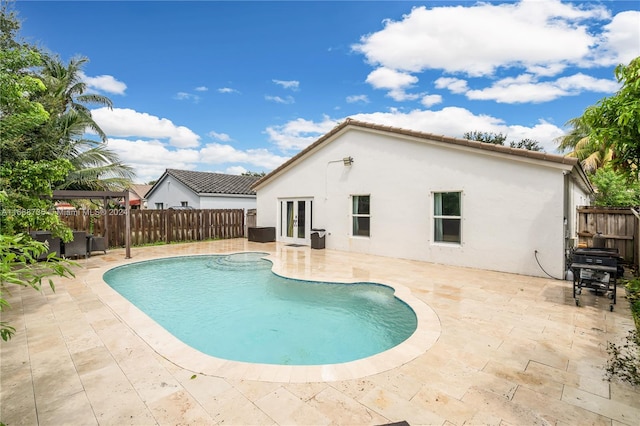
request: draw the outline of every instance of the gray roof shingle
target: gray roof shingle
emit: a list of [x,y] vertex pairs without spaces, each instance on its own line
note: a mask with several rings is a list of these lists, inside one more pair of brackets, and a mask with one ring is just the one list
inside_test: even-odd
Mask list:
[[167,169],[166,174],[170,175],[188,187],[196,193],[201,194],[227,194],[250,195],[255,195],[255,191],[250,188],[259,178],[252,176],[231,175],[207,172],[192,171],[173,169]]

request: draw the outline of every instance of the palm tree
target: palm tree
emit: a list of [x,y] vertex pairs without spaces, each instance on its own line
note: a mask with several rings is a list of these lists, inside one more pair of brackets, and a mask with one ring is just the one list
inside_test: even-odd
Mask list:
[[605,166],[611,162],[613,158],[613,147],[608,143],[599,142],[590,137],[591,130],[582,116],[568,121],[566,125],[572,127],[568,134],[556,139],[559,149],[564,152],[570,150],[565,156],[576,158],[580,161],[584,170],[589,173],[594,173],[598,169]]
[[84,104],[93,104],[112,108],[112,102],[107,96],[91,93],[86,94],[87,86],[82,80],[82,68],[89,60],[84,57],[72,58],[67,66],[62,63],[60,58],[44,54],[43,58],[42,79],[47,89],[47,102],[45,106],[51,114],[59,117],[68,112],[73,111],[86,117],[86,125],[100,136],[102,141],[106,142],[107,137],[91,117],[90,109]]
[[[93,93],[86,93],[87,85],[82,80],[82,68],[89,60],[83,57],[74,58],[65,66],[58,57],[44,55],[44,64],[41,70],[41,78],[47,90],[40,100],[52,117],[47,124],[39,129],[39,134],[35,135],[37,142],[31,148],[31,156],[35,159],[51,157],[68,158],[75,167],[61,187],[66,189],[107,190],[123,190],[128,187],[134,175],[133,169],[120,161],[116,153],[106,148],[107,136],[93,118],[88,104],[112,107],[112,101],[105,96]],[[88,130],[98,136],[99,140],[92,139],[85,137]]]

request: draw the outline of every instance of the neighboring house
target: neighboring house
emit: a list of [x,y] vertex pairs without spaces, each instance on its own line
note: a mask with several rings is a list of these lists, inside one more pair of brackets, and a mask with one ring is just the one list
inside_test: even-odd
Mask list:
[[146,197],[146,193],[152,188],[152,185],[138,184],[132,184],[129,189],[129,203],[131,208],[136,209],[144,209],[148,208]]
[[310,245],[312,228],[326,229],[326,248],[537,276],[546,276],[541,267],[556,278],[564,277],[566,251],[576,240],[576,205],[589,205],[593,190],[577,159],[555,155],[347,120],[256,183],[254,187],[257,193],[257,226],[275,227],[277,242]]
[[255,192],[251,187],[258,179],[257,177],[171,169],[167,169],[164,173],[146,194],[147,204],[148,209],[167,209],[173,207],[189,207],[197,209],[256,209],[256,197]]

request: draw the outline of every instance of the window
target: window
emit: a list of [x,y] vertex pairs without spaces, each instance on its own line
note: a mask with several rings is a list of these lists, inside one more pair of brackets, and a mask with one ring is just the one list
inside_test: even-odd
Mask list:
[[352,227],[353,225],[352,234],[354,236],[370,236],[370,195],[354,195],[352,198]]
[[188,201],[181,201],[181,206],[183,207],[187,207],[188,205]]
[[434,241],[438,242],[461,243],[461,192],[443,192],[439,193],[434,193]]
[[155,208],[159,210],[162,210],[163,208],[163,203],[155,203]]

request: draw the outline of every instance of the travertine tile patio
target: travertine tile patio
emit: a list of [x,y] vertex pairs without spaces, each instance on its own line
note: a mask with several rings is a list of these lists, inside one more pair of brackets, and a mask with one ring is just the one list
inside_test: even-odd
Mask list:
[[[80,260],[75,280],[56,279],[56,293],[47,288],[41,293],[28,289],[14,289],[8,299],[13,307],[1,316],[17,328],[17,334],[9,343],[0,343],[0,420],[8,425],[156,425],[377,425],[405,421],[412,425],[484,425],[577,424],[640,425],[640,391],[622,383],[603,381],[607,341],[621,342],[633,326],[627,303],[620,291],[615,312],[609,312],[606,298],[583,295],[581,308],[574,305],[569,282],[364,255],[235,239],[132,249],[132,259],[125,259],[121,249]],[[343,281],[369,281],[393,285],[397,295],[417,310],[420,323],[416,336],[393,350],[370,359],[333,367],[281,367],[248,365],[220,360],[198,353],[178,341],[108,287],[100,278],[107,269],[122,264],[159,257],[258,250],[269,254],[277,273],[294,278]]]

